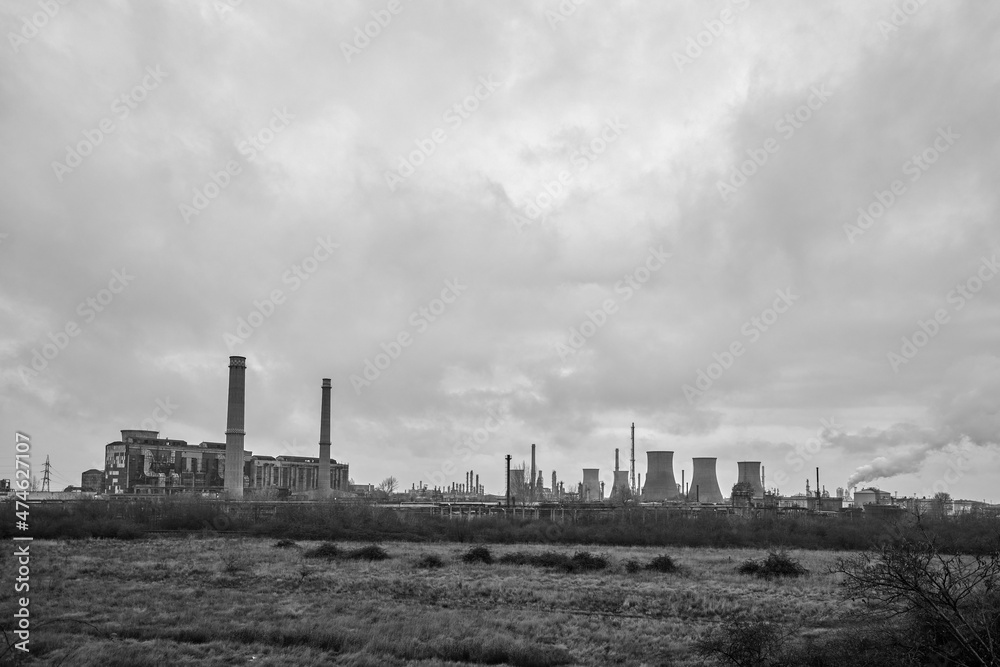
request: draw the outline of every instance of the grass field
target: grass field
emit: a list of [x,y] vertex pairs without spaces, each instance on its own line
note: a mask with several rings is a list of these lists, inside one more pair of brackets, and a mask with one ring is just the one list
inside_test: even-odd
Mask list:
[[[734,612],[768,616],[815,634],[844,625],[844,609],[834,575],[825,572],[836,556],[835,552],[792,552],[812,574],[799,579],[761,580],[734,572],[741,560],[767,555],[758,550],[627,548],[588,548],[609,560],[606,570],[573,573],[529,566],[462,562],[468,544],[382,543],[391,558],[377,562],[304,557],[304,553],[320,543],[304,541],[278,549],[273,539],[188,537],[139,540],[38,541],[33,544],[31,568],[32,658],[24,664],[127,666],[162,665],[342,665],[373,666],[500,664],[523,665],[697,665],[690,644]],[[627,571],[629,559],[644,565],[665,552],[682,566],[681,572]],[[571,555],[584,547],[490,546],[494,558],[506,553],[556,551]],[[13,608],[12,586],[3,586],[1,602],[6,620]],[[427,553],[441,557],[444,566],[430,569],[415,566]],[[3,581],[13,582],[15,565],[7,549],[3,561]],[[342,550],[363,545],[338,542]]]

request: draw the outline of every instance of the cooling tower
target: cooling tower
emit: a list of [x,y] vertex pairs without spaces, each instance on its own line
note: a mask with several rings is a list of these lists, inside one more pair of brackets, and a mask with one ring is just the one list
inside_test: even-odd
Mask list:
[[713,457],[697,457],[692,459],[693,463],[693,470],[688,495],[688,500],[697,500],[703,503],[723,503],[723,497],[718,483],[716,469],[717,459]]
[[330,456],[331,444],[330,440],[331,422],[331,380],[324,377],[322,381],[321,416],[321,421],[319,445],[319,467],[317,488],[321,494],[330,491],[331,487],[330,462]]
[[614,477],[613,486],[612,485],[611,495],[614,496],[619,493],[628,492],[630,487],[629,482],[629,472],[627,471],[616,471],[613,473]]
[[764,491],[761,481],[761,462],[757,461],[745,461],[743,462],[738,462],[738,482],[745,482],[750,484],[753,489],[753,497],[757,499],[763,499]]
[[245,389],[246,358],[239,356],[230,356],[229,392],[226,435],[225,489],[231,498],[242,498],[244,481]]
[[599,469],[583,469],[583,492],[582,501],[601,501],[601,489],[599,477]]
[[674,451],[647,451],[647,471],[641,497],[642,501],[678,500],[679,495],[672,465]]

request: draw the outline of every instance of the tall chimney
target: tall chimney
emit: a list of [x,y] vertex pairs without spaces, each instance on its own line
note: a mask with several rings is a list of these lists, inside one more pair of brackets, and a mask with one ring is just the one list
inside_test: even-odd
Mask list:
[[531,470],[530,491],[531,499],[534,500],[536,493],[535,489],[536,485],[536,461],[535,452],[536,448],[535,444],[531,444]]
[[330,460],[331,438],[331,379],[325,377],[322,381],[321,416],[321,421],[319,445],[319,481],[317,487],[321,495],[331,490]]
[[230,356],[229,395],[227,417],[226,440],[225,490],[231,498],[243,498],[245,419],[245,384],[246,358],[241,356]]
[[617,472],[619,471],[619,449],[615,447],[615,466],[614,471]]

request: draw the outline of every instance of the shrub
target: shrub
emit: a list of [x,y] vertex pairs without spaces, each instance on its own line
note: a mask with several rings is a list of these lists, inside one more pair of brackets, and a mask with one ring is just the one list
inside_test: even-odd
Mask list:
[[791,632],[778,624],[767,620],[750,619],[743,615],[724,623],[721,627],[695,642],[694,647],[695,652],[699,657],[715,659],[719,664],[737,667],[777,667],[786,664],[783,654]]
[[228,551],[221,554],[222,568],[223,572],[232,573],[249,571],[252,566],[252,561],[247,557],[241,553]]
[[297,547],[298,545],[292,540],[287,539],[283,539],[276,542],[273,546],[276,548],[284,548]]
[[570,560],[568,571],[572,572],[577,571],[593,571],[605,569],[608,565],[607,559],[603,556],[597,555],[593,555],[588,552],[577,552]]
[[646,567],[650,570],[663,573],[674,573],[680,570],[679,566],[675,562],[669,555],[661,555],[654,558]]
[[343,554],[344,558],[355,560],[360,560],[379,561],[389,559],[390,555],[381,547],[377,545],[370,545],[349,551]]
[[642,568],[641,564],[635,559],[628,559],[624,564],[624,568],[627,573],[633,574],[640,571]]
[[417,561],[415,565],[417,568],[426,569],[434,569],[444,567],[445,563],[441,557],[435,554],[423,554]]
[[303,555],[308,558],[321,558],[332,559],[337,558],[340,554],[340,550],[334,543],[326,542],[312,549],[306,551]]
[[806,575],[809,571],[786,552],[770,552],[764,560],[760,561],[749,559],[740,564],[737,568],[737,572],[762,578],[769,579],[777,577],[794,577]]
[[484,546],[478,546],[469,549],[462,557],[463,562],[470,564],[476,563],[491,564],[493,563],[493,558],[488,548]]

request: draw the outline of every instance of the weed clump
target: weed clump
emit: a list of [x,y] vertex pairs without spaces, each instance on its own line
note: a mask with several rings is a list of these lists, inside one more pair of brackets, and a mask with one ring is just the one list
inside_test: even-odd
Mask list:
[[488,548],[484,546],[479,546],[469,549],[462,557],[463,562],[470,564],[476,563],[491,564],[493,563],[493,558]]
[[303,555],[307,558],[319,558],[332,559],[337,558],[340,554],[340,550],[334,543],[326,542],[316,547],[306,551]]
[[292,540],[286,539],[282,539],[277,542],[272,546],[275,548],[283,548],[298,547],[297,543]]
[[627,573],[632,574],[639,572],[642,568],[641,564],[637,560],[633,559],[628,559],[624,564],[624,568]]
[[604,556],[594,555],[588,552],[577,552],[570,560],[567,571],[571,572],[582,571],[595,571],[605,569],[608,565],[608,560]]
[[344,558],[355,560],[361,560],[378,561],[385,560],[390,558],[389,554],[381,547],[377,545],[370,545],[349,551],[343,554]]
[[779,552],[770,552],[764,560],[747,559],[737,567],[737,573],[751,575],[767,579],[778,577],[796,577],[806,575],[809,571],[785,551]]
[[445,563],[441,557],[435,554],[423,554],[416,562],[415,567],[422,569],[435,569],[444,567]]
[[674,560],[668,555],[661,555],[654,558],[646,567],[650,570],[663,573],[673,573],[677,572],[681,569]]

